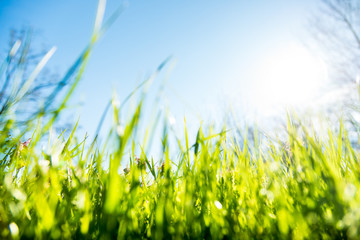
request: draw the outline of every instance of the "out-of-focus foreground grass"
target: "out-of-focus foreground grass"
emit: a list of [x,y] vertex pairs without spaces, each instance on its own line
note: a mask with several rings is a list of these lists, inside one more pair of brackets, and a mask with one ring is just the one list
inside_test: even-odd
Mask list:
[[[284,148],[276,142],[269,142],[265,152],[258,146],[250,146],[245,142],[241,144],[233,141],[226,130],[216,133],[199,129],[195,142],[189,143],[185,126],[185,141],[178,141],[176,158],[171,157],[168,140],[170,132],[165,120],[162,144],[163,153],[156,160],[148,159],[144,151],[136,152],[136,146],[143,144],[135,141],[134,133],[141,130],[137,127],[142,113],[143,97],[141,97],[128,122],[119,127],[119,107],[114,103],[115,128],[110,138],[113,147],[97,147],[96,140],[87,145],[85,140],[79,141],[76,137],[76,126],[67,138],[60,136],[45,149],[41,150],[41,145],[49,133],[51,126],[61,113],[80,79],[92,46],[118,13],[114,14],[102,28],[99,15],[91,42],[64,78],[66,82],[70,75],[74,79],[58,107],[51,111],[45,107],[19,131],[15,131],[17,127],[13,124],[12,109],[33,79],[21,86],[20,91],[16,91],[7,108],[1,113],[0,160],[0,239],[30,238],[47,239],[53,238],[128,239],[149,238],[158,239],[360,239],[360,171],[359,152],[351,145],[346,130],[341,125],[339,133],[329,132],[324,141],[319,139],[304,128],[299,132],[292,124],[288,124],[288,146]],[[32,134],[32,139],[25,142],[19,141],[25,134]],[[11,57],[12,51],[3,66],[2,73]],[[109,162],[109,167],[105,169],[103,162]],[[49,96],[54,97],[59,89]]]

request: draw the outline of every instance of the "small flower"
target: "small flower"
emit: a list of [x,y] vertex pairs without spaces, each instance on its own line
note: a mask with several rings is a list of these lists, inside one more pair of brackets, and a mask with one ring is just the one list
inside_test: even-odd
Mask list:
[[222,209],[222,204],[218,201],[217,200],[214,202],[215,206],[219,209]]
[[22,144],[24,147],[28,147],[32,139],[33,138],[29,138],[28,140],[22,143]]
[[21,151],[25,148],[29,148],[28,147],[32,139],[30,137],[27,141],[23,142],[20,142],[19,140],[19,151]]
[[144,169],[145,171],[146,167],[145,160],[143,160],[137,157],[135,157],[135,161],[137,165],[139,168],[140,169]]
[[19,229],[16,223],[12,222],[9,224],[9,229],[12,236],[13,237],[15,238],[16,237],[19,235]]

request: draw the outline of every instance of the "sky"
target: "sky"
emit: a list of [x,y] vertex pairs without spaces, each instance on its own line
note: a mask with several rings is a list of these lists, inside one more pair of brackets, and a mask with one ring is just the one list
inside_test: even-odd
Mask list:
[[[148,91],[149,98],[155,98],[160,82],[166,77],[167,81],[160,107],[169,110],[177,125],[182,125],[184,117],[197,128],[201,121],[219,120],[231,110],[248,119],[259,113],[272,115],[278,108],[303,95],[301,89],[309,89],[315,80],[324,78],[326,69],[321,60],[303,47],[308,38],[306,27],[310,16],[318,8],[315,0],[255,0],[251,1],[239,0],[216,1],[212,0],[183,1],[149,0],[128,0],[124,11],[94,48],[82,80],[71,100],[76,110],[71,116],[75,122],[79,117],[83,131],[93,134],[105,107],[115,90],[120,101],[126,97],[140,82],[150,75],[167,57],[172,56],[170,64],[159,77]],[[0,5],[0,57],[8,50],[9,32],[11,28],[18,29],[25,27],[33,27],[38,45],[49,49],[53,46],[57,46],[57,51],[49,62],[47,67],[54,69],[62,76],[89,42],[93,27],[98,2],[94,0],[68,0],[56,1],[34,0],[1,0]],[[107,0],[106,19],[123,1]],[[302,75],[289,82],[287,79],[306,71],[312,76]],[[312,71],[312,66],[323,66],[320,72]],[[288,87],[288,94],[283,97],[283,85]],[[303,103],[304,99],[298,99],[294,103]],[[303,83],[304,78],[311,79]]]

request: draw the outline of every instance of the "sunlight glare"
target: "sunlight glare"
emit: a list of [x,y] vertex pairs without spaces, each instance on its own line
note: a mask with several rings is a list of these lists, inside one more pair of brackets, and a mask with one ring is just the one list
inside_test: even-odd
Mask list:
[[259,111],[266,112],[272,111],[270,109],[281,107],[303,107],[308,106],[319,93],[321,87],[327,78],[327,72],[325,63],[318,57],[312,54],[305,48],[298,44],[291,44],[265,58],[259,70],[258,85],[255,90],[257,96],[256,99],[256,104]]

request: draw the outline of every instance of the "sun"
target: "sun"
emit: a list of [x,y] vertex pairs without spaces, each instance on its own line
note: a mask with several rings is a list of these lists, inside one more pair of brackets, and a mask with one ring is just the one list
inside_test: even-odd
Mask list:
[[255,91],[256,97],[255,103],[259,111],[271,111],[271,109],[280,108],[308,106],[312,102],[319,93],[320,88],[325,82],[327,78],[327,71],[325,63],[321,59],[299,44],[289,44],[264,58],[259,67],[256,87]]

